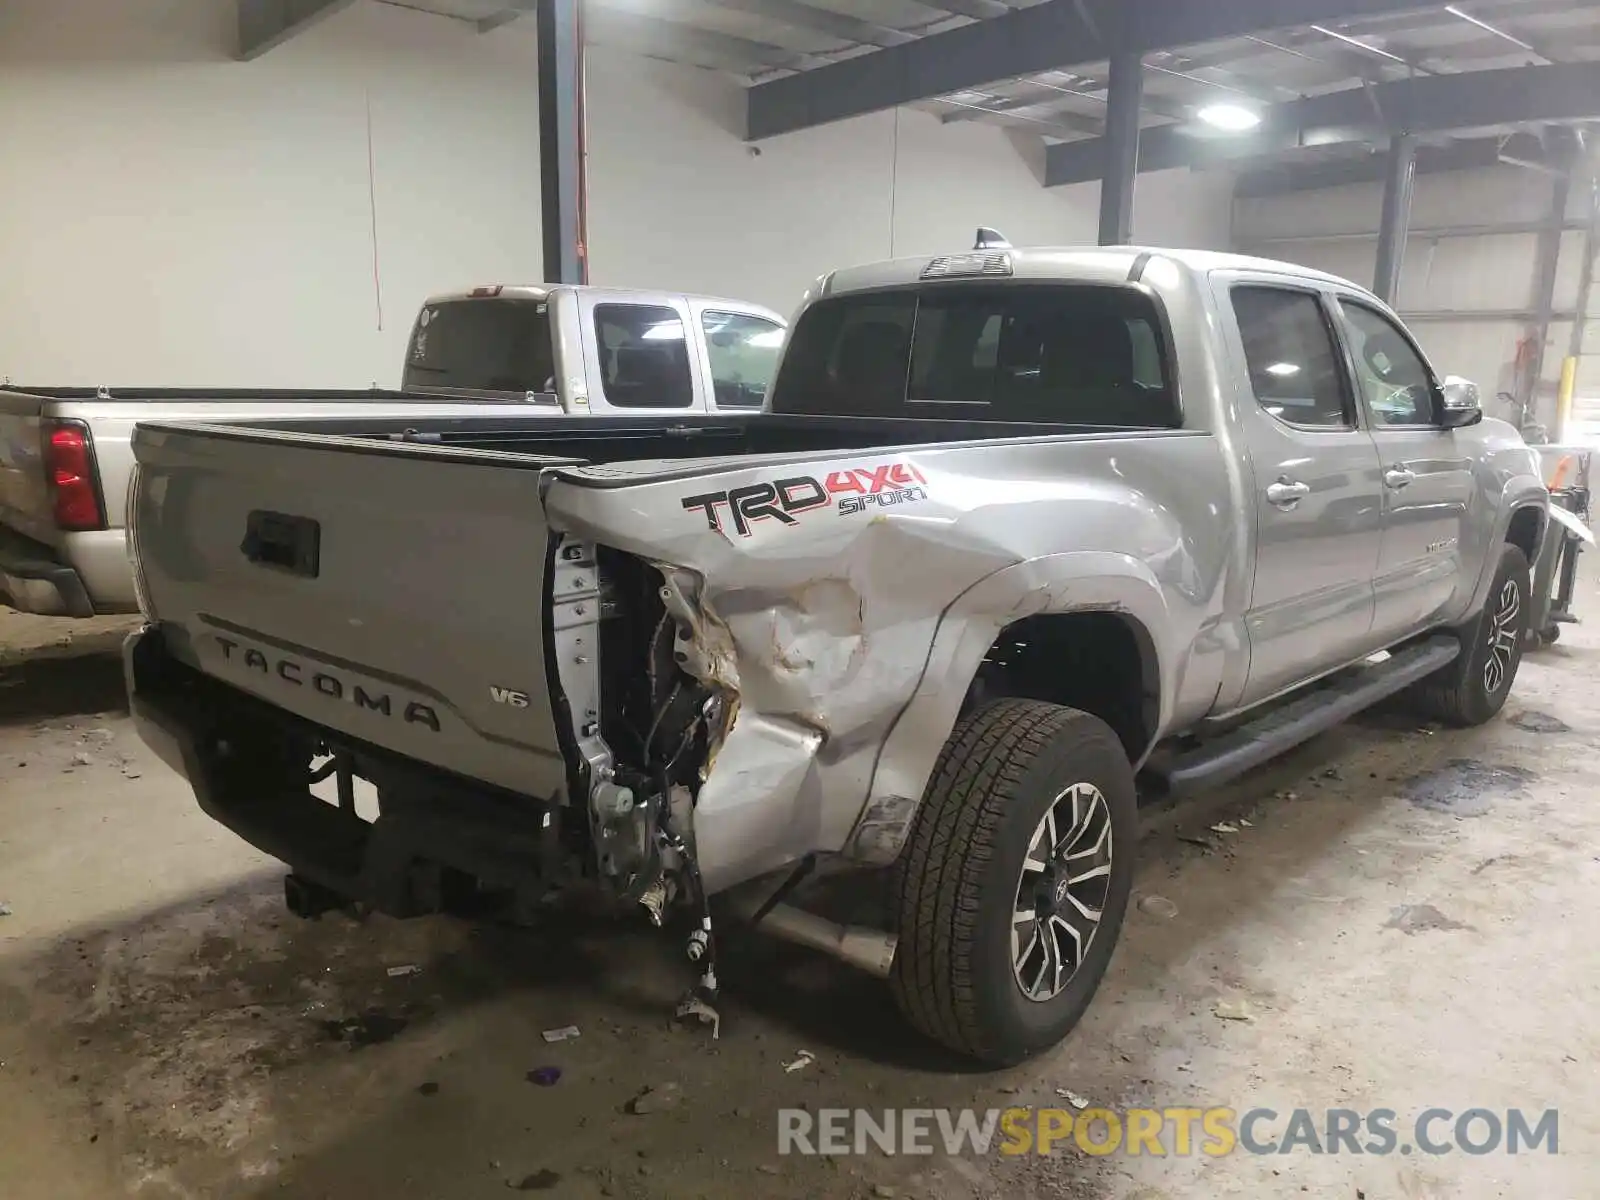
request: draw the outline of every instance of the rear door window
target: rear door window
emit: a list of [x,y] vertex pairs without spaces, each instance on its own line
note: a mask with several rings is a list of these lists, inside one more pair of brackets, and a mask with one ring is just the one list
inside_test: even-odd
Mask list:
[[859,295],[823,301],[806,310],[792,335],[774,397],[775,411],[850,415],[892,415],[1161,429],[1180,424],[1180,413],[1159,317],[1150,298],[1135,289],[1091,286],[939,285],[914,293]]
[[1320,298],[1311,292],[1276,287],[1251,285],[1233,288],[1232,302],[1244,351],[1252,390],[1259,405],[1272,416],[1293,426],[1327,429],[1354,429],[1354,413],[1347,394],[1346,378]]
[[716,405],[720,408],[760,408],[765,401],[783,342],[783,325],[752,315],[706,310],[701,317],[707,347]]
[[547,304],[541,299],[459,299],[426,305],[414,327],[402,387],[509,393],[552,392],[555,388],[552,344]]
[[680,312],[667,306],[628,304],[597,304],[594,309],[594,321],[601,372],[601,385],[607,402],[615,407],[662,409],[688,408],[695,403],[686,332]]

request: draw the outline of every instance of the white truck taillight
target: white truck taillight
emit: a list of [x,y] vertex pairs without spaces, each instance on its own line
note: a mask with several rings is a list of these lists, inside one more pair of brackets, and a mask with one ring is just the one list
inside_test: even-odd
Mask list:
[[105,529],[106,521],[99,494],[88,426],[78,421],[54,420],[44,426],[44,454],[47,477],[52,497],[53,515],[57,528],[67,533]]

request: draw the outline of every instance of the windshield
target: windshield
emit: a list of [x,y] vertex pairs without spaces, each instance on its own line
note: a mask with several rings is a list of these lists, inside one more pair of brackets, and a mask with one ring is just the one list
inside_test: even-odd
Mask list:
[[420,314],[409,347],[402,385],[406,390],[444,388],[453,390],[521,393],[555,391],[553,357],[547,303],[541,299],[459,299],[427,305]]
[[773,412],[890,416],[1155,428],[1177,427],[1180,417],[1159,316],[1150,298],[1134,288],[1069,285],[936,284],[917,290],[855,294],[821,301],[806,310],[794,330],[774,389]]

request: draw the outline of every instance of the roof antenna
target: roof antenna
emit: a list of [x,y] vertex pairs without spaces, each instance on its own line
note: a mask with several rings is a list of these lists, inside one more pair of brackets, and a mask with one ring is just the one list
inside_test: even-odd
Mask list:
[[979,227],[976,234],[974,250],[999,250],[1012,248],[1010,242],[997,230],[987,227]]

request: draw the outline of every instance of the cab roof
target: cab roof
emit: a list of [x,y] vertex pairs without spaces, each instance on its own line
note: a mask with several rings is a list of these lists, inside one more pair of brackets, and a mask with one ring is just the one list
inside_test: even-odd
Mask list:
[[602,298],[631,303],[658,303],[664,300],[681,299],[696,303],[709,304],[736,312],[758,315],[784,325],[788,323],[786,318],[766,307],[746,300],[689,293],[583,285],[526,284],[487,284],[470,288],[431,295],[424,300],[424,306],[463,300],[492,299],[546,300],[553,292],[564,289],[579,291]]
[[1022,280],[1120,284],[1129,280],[1137,263],[1159,257],[1199,276],[1218,270],[1248,270],[1264,271],[1324,284],[1333,283],[1364,290],[1345,279],[1293,263],[1217,251],[1136,246],[1023,247],[995,247],[956,251],[947,255],[906,257],[839,269],[822,278],[814,294],[817,298],[859,291],[913,285],[923,282],[938,262],[1003,254],[1009,261],[1009,273],[989,276],[981,272],[953,272],[942,277],[987,278],[997,282]]

